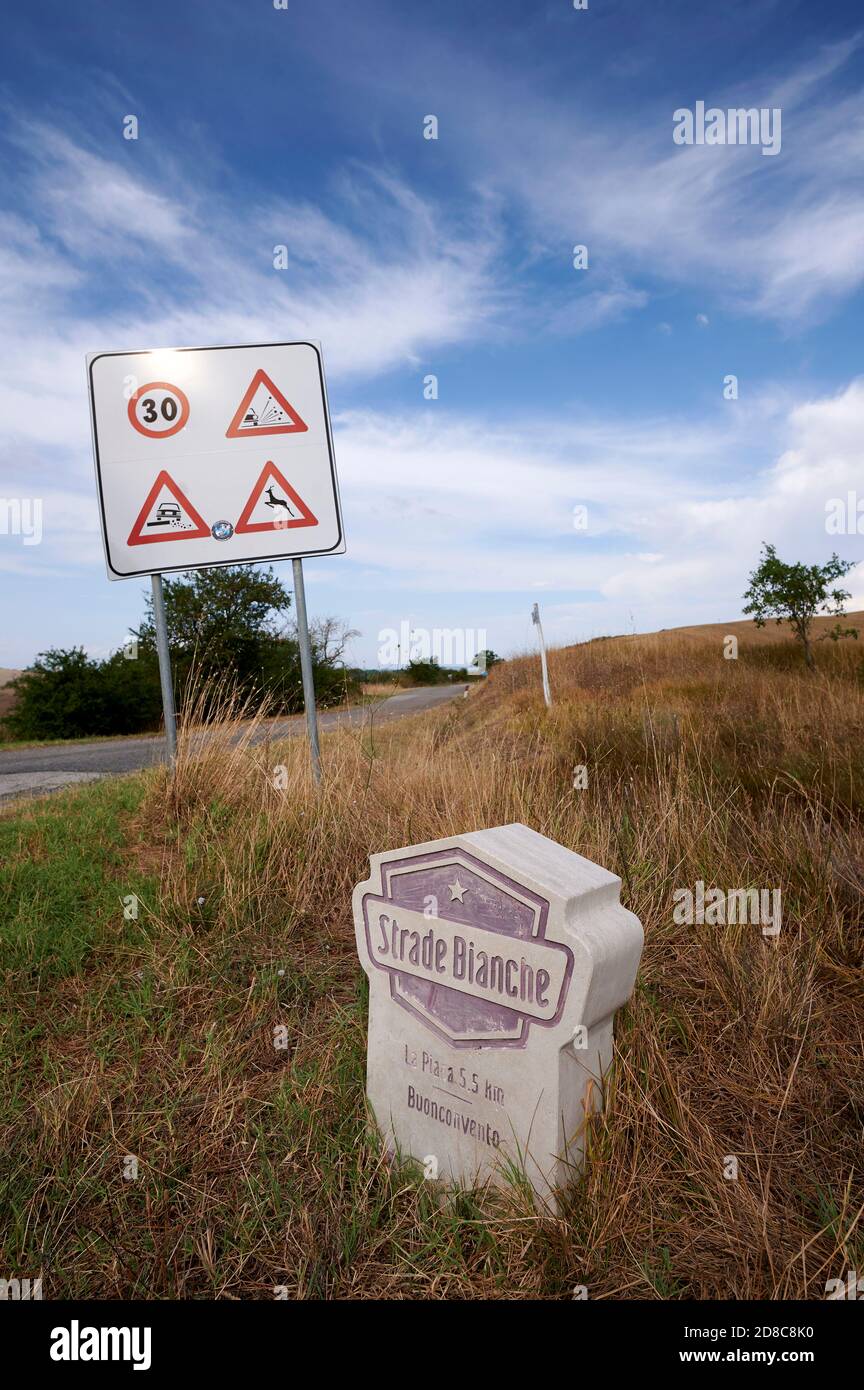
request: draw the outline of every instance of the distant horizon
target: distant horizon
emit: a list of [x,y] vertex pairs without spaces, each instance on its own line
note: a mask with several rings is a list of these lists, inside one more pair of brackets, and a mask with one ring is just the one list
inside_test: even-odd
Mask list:
[[[772,634],[779,628],[777,639],[794,640],[785,618],[778,624],[771,618],[760,629],[752,618],[742,617],[725,621],[686,624],[675,627],[612,633],[600,633],[571,642],[546,643],[550,652],[588,644],[598,641],[613,641],[631,637],[647,637],[667,634],[697,632],[702,628],[733,629],[743,627],[757,636],[761,633]],[[347,668],[390,675],[406,670],[406,665],[391,667],[368,665],[346,659],[344,664]],[[539,661],[539,644],[509,653],[495,653],[503,661],[519,660],[536,656]],[[857,610],[848,608],[843,622],[860,623],[859,637],[864,642],[864,608]],[[27,668],[0,667],[0,688],[10,679],[23,673]],[[826,614],[818,614],[813,621],[816,629],[826,624],[834,626],[838,619]],[[465,667],[441,665],[441,671],[462,671]],[[472,674],[469,666],[468,675]]]

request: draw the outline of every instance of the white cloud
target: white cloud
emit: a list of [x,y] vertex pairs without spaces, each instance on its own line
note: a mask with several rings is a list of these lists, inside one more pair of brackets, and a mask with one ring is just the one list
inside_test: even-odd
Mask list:
[[[503,214],[518,203],[533,239],[531,266],[584,240],[591,253],[590,279],[571,272],[566,303],[543,296],[521,323],[568,334],[598,327],[646,306],[648,293],[632,283],[635,274],[716,287],[745,312],[795,320],[854,288],[864,275],[864,191],[857,182],[864,145],[864,115],[820,86],[853,50],[848,46],[821,55],[757,104],[784,101],[784,152],[770,161],[747,149],[672,149],[670,122],[574,124],[573,113],[529,93],[514,116],[498,111],[493,131],[467,121],[459,134],[462,158],[481,162],[487,176],[471,218],[460,222],[389,174],[353,166],[335,183],[328,206],[271,198],[242,211],[170,166],[159,178],[138,149],[112,161],[42,126],[26,127],[31,169],[18,186],[21,208],[0,221],[0,297],[7,368],[0,386],[2,494],[44,498],[46,539],[37,556],[40,574],[100,565],[82,360],[89,349],[311,337],[323,339],[331,376],[368,378],[407,365],[420,376],[436,350],[502,331],[517,300]],[[359,594],[397,596],[408,585],[429,595],[469,595],[480,606],[498,594],[573,593],[575,602],[553,605],[550,640],[734,616],[762,540],[773,540],[784,557],[816,560],[861,544],[824,533],[825,501],[861,484],[864,385],[856,381],[835,396],[795,405],[781,393],[726,405],[704,420],[557,415],[520,419],[518,427],[429,405],[409,412],[346,411],[335,422],[352,576]],[[3,545],[0,566],[24,574],[37,558]],[[754,104],[756,94],[717,94],[716,104]],[[272,269],[273,246],[288,245],[289,270]],[[589,507],[588,531],[572,526],[576,504]],[[864,574],[859,566],[856,599],[864,604]],[[482,80],[472,98],[482,108]]]
[[[544,609],[548,640],[559,644],[602,633],[735,618],[763,540],[774,542],[783,558],[823,562],[833,550],[852,559],[860,555],[860,538],[829,536],[825,529],[825,502],[861,486],[860,440],[864,434],[864,379],[837,394],[778,410],[719,410],[716,417],[696,424],[662,418],[625,422],[594,416],[566,421],[528,420],[519,431],[455,415],[436,406],[400,415],[350,411],[336,418],[336,443],[348,535],[348,557],[325,566],[312,561],[307,574],[314,589],[349,586],[353,616],[367,608],[373,615],[356,659],[373,660],[376,629],[401,617],[451,627],[459,621],[493,630],[495,647],[511,650],[531,642],[519,612],[490,619],[505,594],[527,604],[533,594],[573,595]],[[2,568],[22,575],[38,560],[40,574],[102,565],[90,495],[45,490],[45,542],[28,553],[6,543],[0,550]],[[730,483],[729,464],[751,456],[768,419],[774,441],[773,460]],[[864,606],[864,564],[850,578],[854,606]],[[588,531],[573,529],[572,510],[576,503],[588,506]]]
[[[441,414],[397,419],[350,413],[338,421],[337,442],[353,559],[369,567],[378,588],[399,586],[410,572],[412,588],[444,591],[529,592],[535,588],[599,592],[620,617],[622,600],[642,614],[641,626],[667,625],[678,612],[736,617],[748,572],[756,564],[762,540],[773,541],[787,557],[821,561],[834,549],[854,555],[856,541],[825,534],[825,501],[860,483],[860,438],[864,429],[864,382],[855,382],[835,397],[795,407],[782,417],[769,399],[767,411],[741,411],[693,426],[662,419],[623,423],[597,418],[571,422],[527,422],[521,431],[500,430]],[[766,427],[774,442],[774,462],[731,480],[730,465],[754,454],[754,439],[765,440]],[[574,530],[571,511],[576,503],[588,505],[588,531]]]
[[[727,498],[674,499],[648,519],[642,537],[656,543],[668,558],[653,566],[647,580],[643,566],[624,566],[603,583],[603,593],[614,599],[635,592],[651,607],[671,606],[686,594],[697,610],[720,607],[729,618],[737,614],[749,571],[754,568],[763,541],[775,543],[782,558],[822,564],[835,549],[843,558],[859,561],[861,537],[831,535],[826,530],[826,507],[832,497],[845,499],[850,491],[864,497],[864,473],[861,466],[861,440],[864,435],[864,378],[855,380],[836,395],[807,402],[790,409],[783,432],[787,447],[744,491],[739,485]],[[864,607],[864,564],[860,562],[846,583],[853,593],[852,607]]]
[[[517,429],[454,414],[435,404],[408,413],[344,412],[335,418],[335,435],[352,570],[360,590],[390,592],[406,586],[430,592],[527,593],[537,588],[598,594],[618,613],[623,599],[645,614],[641,626],[665,625],[672,610],[737,612],[742,587],[765,539],[791,558],[822,559],[834,549],[854,554],[855,541],[825,534],[825,502],[861,485],[859,440],[864,432],[864,381],[856,381],[840,394],[780,410],[771,396],[763,409],[718,408],[717,416],[697,423],[664,418],[623,421],[596,416],[527,420]],[[44,487],[46,564],[100,564],[99,546],[88,476],[86,492]],[[26,458],[11,495],[33,495]],[[573,507],[587,506],[588,530],[574,528]],[[741,473],[741,460],[762,456],[766,465]],[[773,464],[764,443],[766,428],[775,441]],[[739,470],[735,482],[729,474],[732,461]]]
[[[562,97],[524,82],[508,107],[495,99],[503,77],[478,57],[461,76],[460,91],[449,92],[453,120],[459,119],[460,141],[454,156],[482,174],[484,184],[516,202],[535,242],[535,253],[557,261],[574,242],[587,244],[602,293],[619,279],[643,275],[668,284],[709,287],[731,309],[788,323],[824,315],[836,300],[856,289],[864,279],[864,114],[858,94],[845,95],[837,78],[861,45],[864,33],[825,46],[781,80],[750,78],[735,86],[669,94],[668,111],[655,99],[643,110],[630,101],[598,103],[596,87],[591,83]],[[720,108],[782,107],[782,148],[778,156],[766,160],[756,146],[673,146],[673,109],[700,99]],[[411,82],[410,65],[401,80]]]
[[617,284],[601,289],[586,289],[583,293],[571,296],[559,307],[548,313],[546,320],[547,331],[570,335],[584,332],[617,321],[633,311],[644,307],[648,301],[647,293],[622,284]]
[[[329,210],[276,198],[241,211],[211,190],[198,188],[179,170],[148,171],[144,155],[134,149],[135,165],[106,159],[47,127],[30,123],[18,135],[30,163],[16,190],[27,211],[5,217],[0,265],[0,301],[4,306],[7,368],[0,403],[6,435],[54,446],[59,438],[81,447],[88,436],[80,389],[85,351],[107,348],[252,341],[310,335],[325,342],[330,376],[371,376],[408,363],[419,363],[438,347],[463,341],[482,331],[504,302],[494,266],[496,235],[481,208],[476,224],[458,228],[395,179],[357,168],[345,176]],[[288,245],[288,269],[273,269],[274,246]]]

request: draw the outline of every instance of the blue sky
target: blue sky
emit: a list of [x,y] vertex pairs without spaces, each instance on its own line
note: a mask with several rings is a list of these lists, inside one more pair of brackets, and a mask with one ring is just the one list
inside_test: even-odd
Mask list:
[[[98,655],[117,647],[142,613],[144,584],[107,582],[98,531],[83,364],[86,351],[310,338],[323,342],[349,552],[305,564],[311,613],[339,615],[360,631],[352,657],[373,666],[384,628],[479,629],[502,654],[532,646],[531,605],[538,600],[553,644],[608,633],[735,618],[762,539],[791,559],[864,558],[861,535],[826,535],[825,502],[863,489],[864,383],[860,349],[864,237],[864,20],[851,3],[742,0],[714,7],[675,0],[590,0],[587,12],[564,0],[472,0],[472,4],[290,0],[284,12],[268,0],[24,5],[8,8],[0,70],[4,170],[0,246],[0,498],[43,499],[42,543],[0,533],[1,665],[22,666],[47,647],[81,645]],[[782,149],[771,158],[752,146],[676,146],[672,112],[696,105],[781,108]],[[849,577],[856,604],[864,607],[864,563]],[[588,269],[573,269],[573,245],[588,246]],[[123,140],[126,115],[139,118],[139,139]],[[273,269],[276,244],[288,246],[288,269]],[[422,138],[427,115],[438,117],[438,141]],[[424,400],[423,380],[438,376],[438,400]],[[723,398],[727,375],[738,376],[738,400]],[[586,529],[574,528],[573,507],[587,507]]]

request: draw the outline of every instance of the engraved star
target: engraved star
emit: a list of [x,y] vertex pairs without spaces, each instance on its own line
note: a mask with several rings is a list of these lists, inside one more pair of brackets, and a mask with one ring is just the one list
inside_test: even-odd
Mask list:
[[464,893],[469,890],[461,884],[457,877],[453,883],[447,885],[451,896],[451,902],[458,899],[462,903],[464,899]]

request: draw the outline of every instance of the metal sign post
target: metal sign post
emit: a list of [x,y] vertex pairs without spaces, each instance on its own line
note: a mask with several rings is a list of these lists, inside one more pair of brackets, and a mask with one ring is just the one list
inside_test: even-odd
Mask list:
[[548,675],[547,660],[544,638],[539,612],[539,605],[535,603],[532,610],[532,620],[538,629],[538,633],[540,649],[544,699],[547,707],[551,707],[552,701]]
[[165,730],[169,759],[172,766],[176,761],[177,736],[173,689],[163,589],[161,574],[153,574],[151,578],[156,639],[163,706]]
[[316,784],[321,784],[321,765],[311,646],[308,625],[302,563],[301,559],[295,557],[292,561],[304,700],[313,773]]
[[161,574],[292,559],[304,698],[315,783],[321,782],[321,768],[312,662],[301,558],[346,552],[322,356],[319,343],[306,341],[89,353],[87,358],[96,481],[107,570],[111,581],[150,575],[167,743],[172,764],[176,757],[176,724]]

